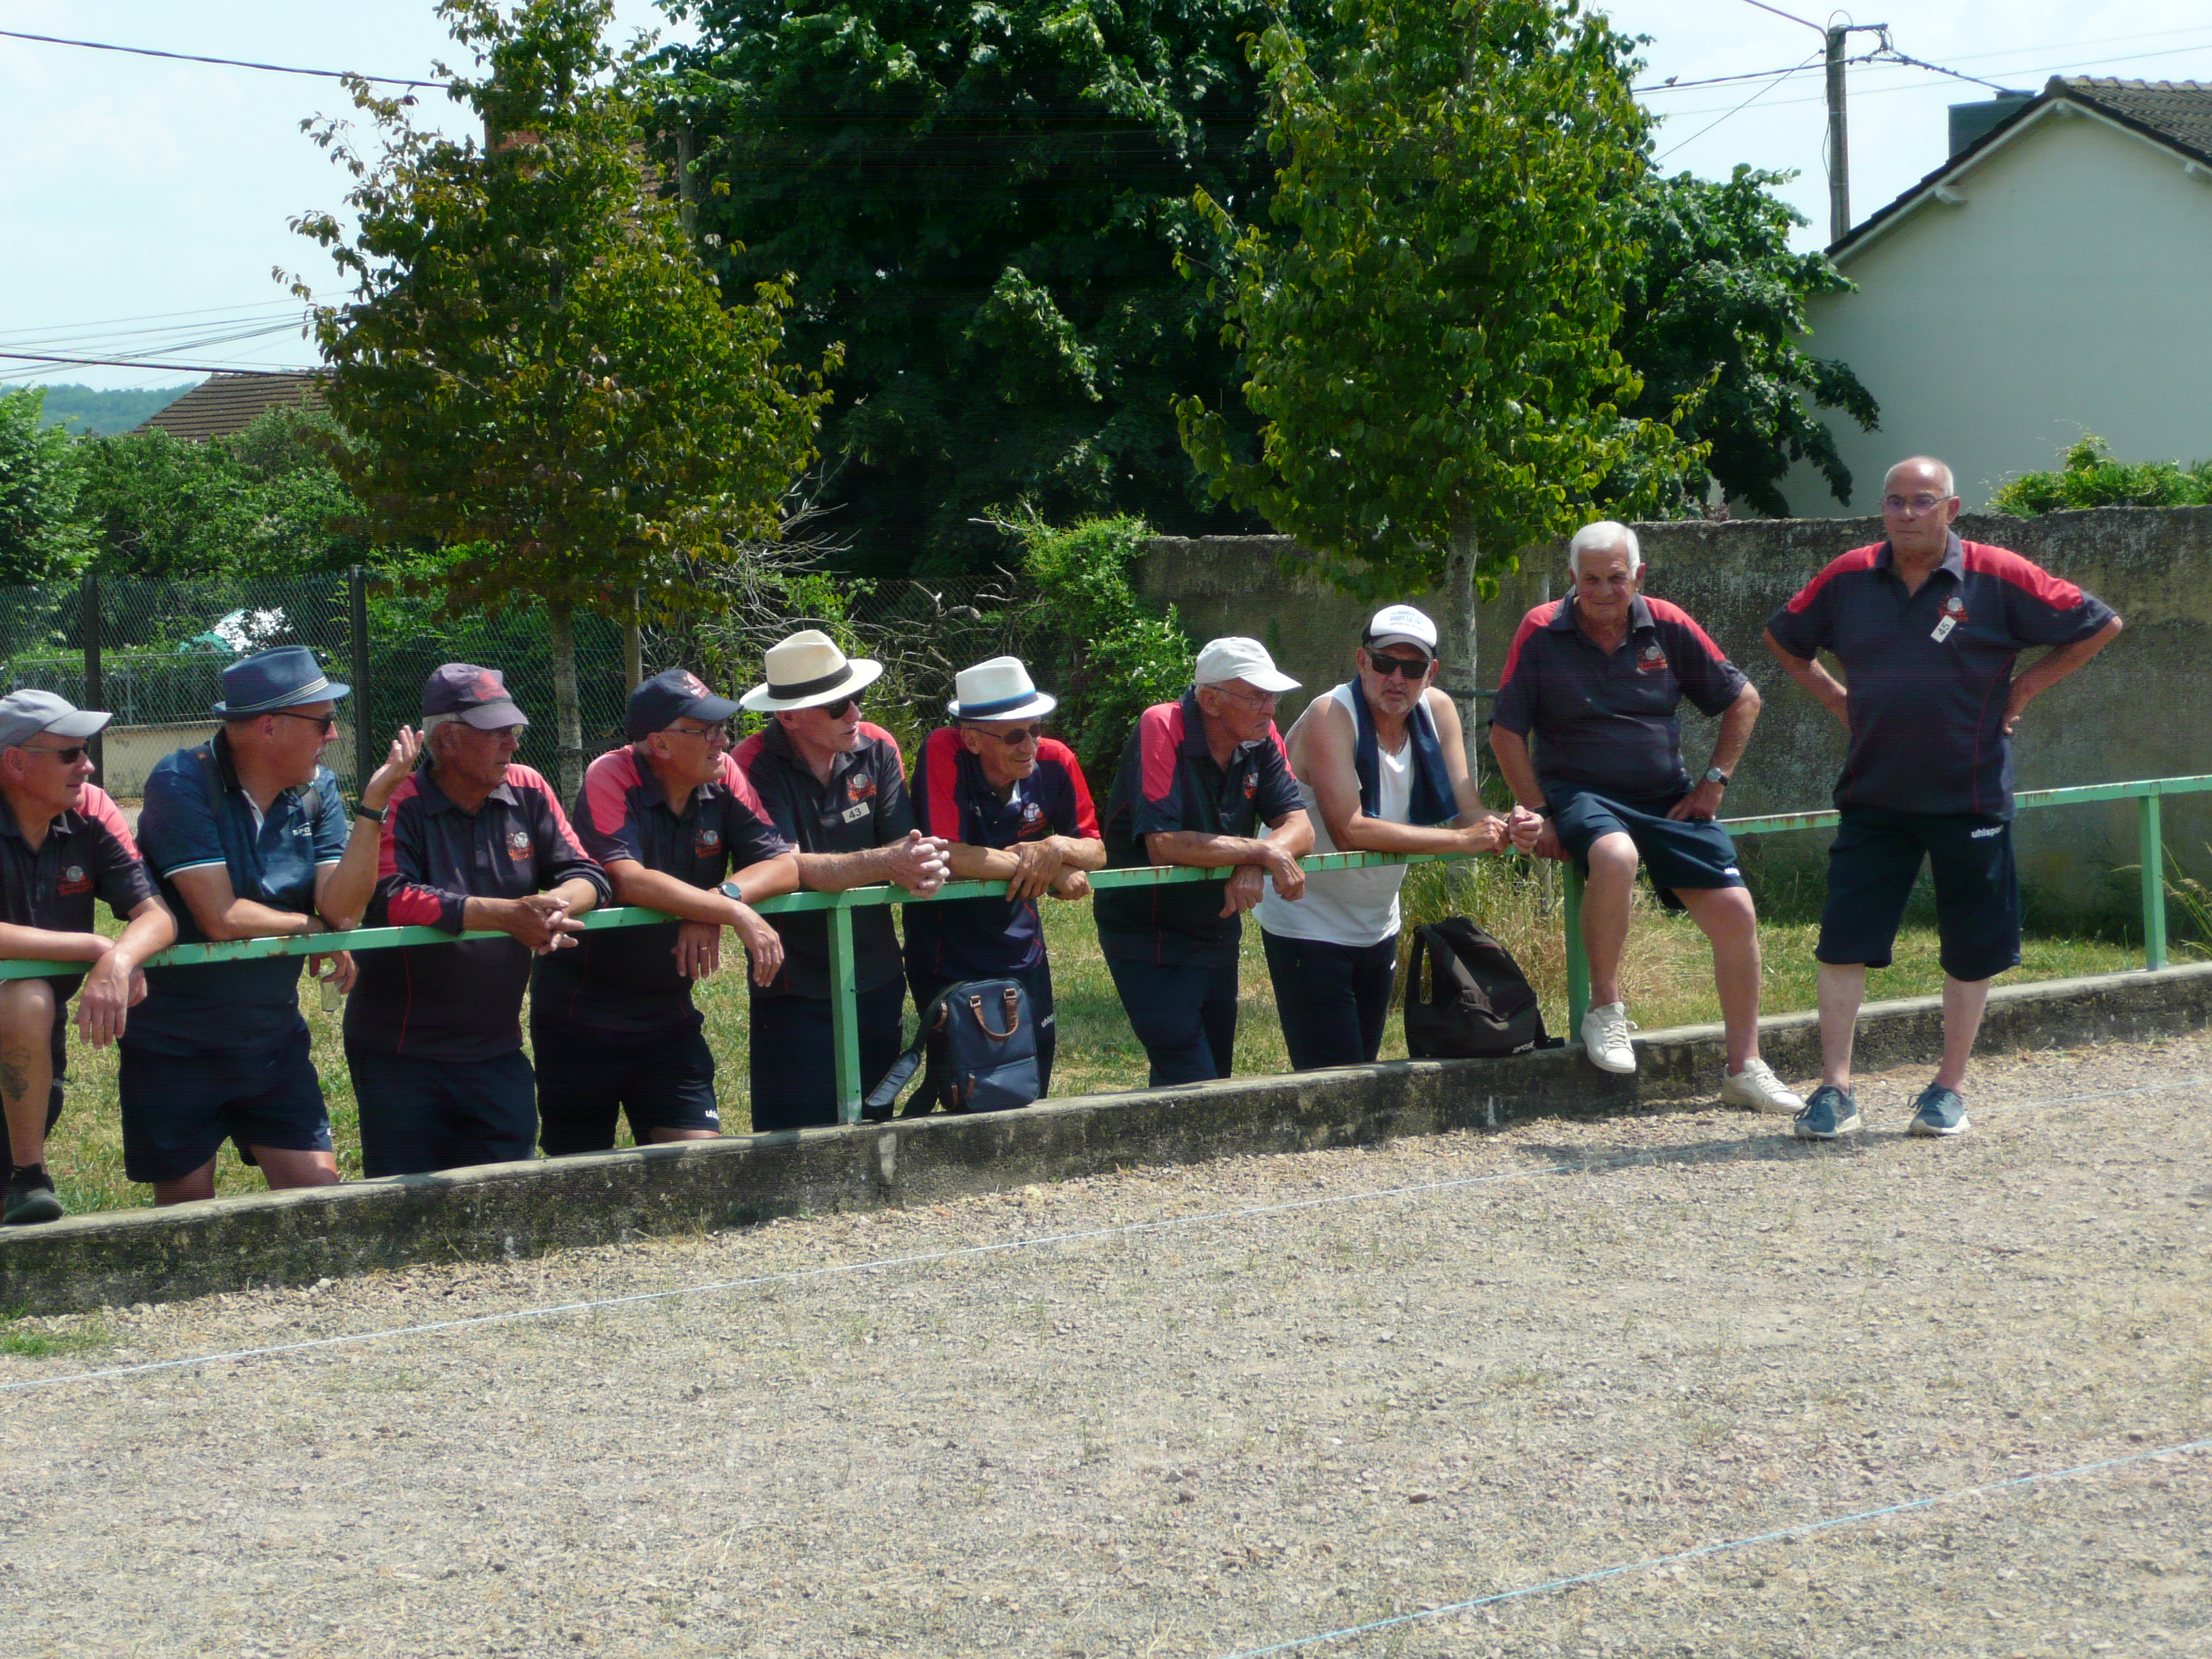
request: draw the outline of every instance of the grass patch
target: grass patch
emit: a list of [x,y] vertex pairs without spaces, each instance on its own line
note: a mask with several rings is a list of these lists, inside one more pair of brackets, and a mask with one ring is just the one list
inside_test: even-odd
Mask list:
[[24,1316],[20,1310],[0,1314],[0,1356],[39,1359],[71,1356],[95,1351],[112,1346],[112,1339],[103,1323],[96,1317],[80,1320],[57,1328],[21,1329],[13,1328]]

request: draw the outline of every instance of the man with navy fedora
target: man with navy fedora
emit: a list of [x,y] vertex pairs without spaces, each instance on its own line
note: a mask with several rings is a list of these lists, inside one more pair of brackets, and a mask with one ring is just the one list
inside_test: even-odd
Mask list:
[[[934,892],[947,878],[943,844],[917,830],[902,757],[891,733],[860,718],[860,696],[883,672],[871,659],[849,659],[827,634],[805,629],[765,653],[765,679],[739,699],[742,708],[771,716],[763,730],[743,740],[732,756],[780,835],[797,848],[799,880],[808,890],[828,891],[890,882],[920,896]],[[783,965],[767,984],[752,986],[749,1050],[751,1126],[756,1131],[828,1125],[837,1121],[827,917],[816,911],[772,917],[784,948]],[[898,1058],[905,985],[890,906],[857,908],[851,915],[861,1090],[865,1093]]]
[[[956,724],[933,731],[924,743],[913,793],[921,829],[946,843],[946,860],[953,879],[1006,881],[1007,895],[905,906],[905,959],[915,1005],[921,1011],[949,986],[963,980],[1010,978],[1025,987],[1036,1029],[1041,1095],[1048,1093],[1057,1034],[1052,981],[1038,906],[1041,895],[1075,900],[1091,892],[1086,872],[1104,867],[1106,854],[1087,781],[1073,750],[1042,732],[1057,699],[1036,690],[1021,660],[1004,655],[963,670],[956,678],[957,697],[946,706]],[[935,1053],[908,1111],[927,1111],[940,1097]]]
[[[349,813],[323,755],[337,736],[337,707],[350,688],[329,680],[311,649],[294,644],[250,655],[222,671],[223,697],[210,711],[222,724],[211,740],[168,754],[149,774],[138,830],[141,846],[185,943],[312,935],[356,927],[378,879],[379,816],[417,752],[413,733],[402,729],[386,764],[362,788],[362,817]],[[226,1139],[276,1188],[329,1184],[338,1179],[325,1099],[297,998],[300,956],[149,969],[149,998],[123,1037],[118,1083],[127,1176],[153,1186],[157,1205],[213,1196],[216,1163]],[[349,955],[308,957],[318,976],[344,990],[355,977]]]

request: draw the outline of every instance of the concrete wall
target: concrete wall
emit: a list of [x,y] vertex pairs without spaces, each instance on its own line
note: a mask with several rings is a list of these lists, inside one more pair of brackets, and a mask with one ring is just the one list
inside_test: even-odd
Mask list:
[[[1960,522],[1964,536],[2009,547],[2102,597],[2126,618],[2127,632],[2098,662],[2030,709],[2014,746],[2018,786],[2036,788],[2212,771],[2212,508],[2113,508],[2020,520],[1969,515]],[[1645,591],[1684,605],[1753,678],[1766,704],[1728,803],[1732,816],[1826,807],[1844,750],[1843,729],[1785,678],[1759,641],[1765,619],[1834,555],[1882,538],[1877,519],[1679,522],[1638,526],[1647,567]],[[1285,726],[1309,695],[1346,678],[1366,608],[1298,567],[1287,537],[1156,541],[1139,575],[1147,596],[1175,603],[1200,637],[1232,631],[1261,636],[1308,690],[1285,699]],[[2064,808],[2024,817],[2019,840],[2033,915],[2070,925],[2135,913],[2136,823],[2132,805]],[[1477,684],[1492,687],[1512,632],[1527,609],[1565,590],[1563,549],[1533,550],[1480,616]],[[2201,797],[2166,804],[2167,848],[2200,877],[2212,874],[2212,807]],[[1826,846],[1825,834],[1769,838],[1747,849],[1747,860],[1774,882],[1808,867]],[[1711,725],[1685,706],[1686,751],[1696,770],[1711,750]]]
[[[100,785],[117,799],[135,799],[142,794],[146,777],[159,761],[178,749],[195,746],[209,740],[219,728],[219,721],[108,727],[104,736]],[[346,775],[345,761],[352,755],[353,737],[350,725],[342,720],[334,743],[325,750],[325,762]]]
[[2204,326],[2204,272],[2212,267],[2212,178],[2187,175],[2174,152],[2063,102],[2052,106],[1950,183],[1960,201],[1922,203],[1838,258],[1859,291],[1814,299],[1808,307],[1812,352],[1849,363],[1881,405],[1881,429],[1866,434],[1838,415],[1827,417],[1856,484],[1852,506],[1839,506],[1810,468],[1796,467],[1783,487],[1793,510],[1814,514],[1869,511],[1877,503],[1883,471],[1901,455],[1932,453],[1952,465],[1968,506],[1981,507],[2008,477],[2055,465],[2059,452],[2087,430],[2104,436],[2124,459],[2212,458],[2212,330]]

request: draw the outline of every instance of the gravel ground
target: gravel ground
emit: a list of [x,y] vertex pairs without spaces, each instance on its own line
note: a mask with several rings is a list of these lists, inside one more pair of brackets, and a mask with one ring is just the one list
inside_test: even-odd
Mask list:
[[[1865,1080],[1862,1145],[1804,1147],[1777,1121],[1699,1109],[1134,1174],[889,1214],[802,1218],[757,1231],[0,1327],[0,1628],[10,1655],[146,1654],[1229,1655],[1441,1607],[1439,1614],[1299,1648],[1320,1655],[2212,1653],[2212,1451],[2142,1455],[2212,1436],[2212,1044],[2195,1039],[1984,1060],[1974,1079],[1972,1134],[1938,1144],[1900,1133],[1918,1071]],[[21,1389],[37,1378],[565,1303],[678,1291],[621,1305]],[[1846,1516],[1845,1524],[1468,1608],[1470,1600]],[[1993,1484],[2117,1457],[2136,1460],[2091,1475],[1989,1491]]]

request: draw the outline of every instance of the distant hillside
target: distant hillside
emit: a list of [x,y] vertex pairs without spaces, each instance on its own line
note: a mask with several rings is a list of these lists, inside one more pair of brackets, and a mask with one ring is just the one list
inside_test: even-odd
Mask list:
[[110,434],[128,432],[199,384],[195,381],[149,389],[97,391],[76,383],[44,386],[43,425],[66,425],[72,433]]

